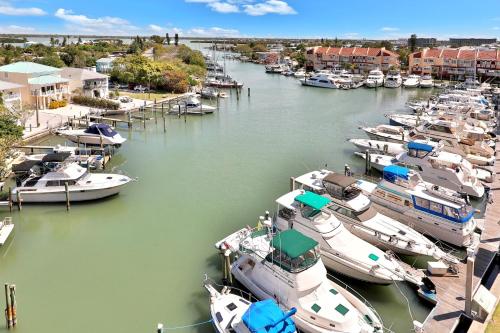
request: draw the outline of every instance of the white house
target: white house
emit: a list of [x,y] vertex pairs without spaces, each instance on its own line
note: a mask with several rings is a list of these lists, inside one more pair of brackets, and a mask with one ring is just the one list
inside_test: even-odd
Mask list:
[[72,94],[79,89],[85,96],[97,98],[107,98],[109,93],[108,82],[108,76],[104,74],[99,73],[85,69],[79,68],[73,68],[69,67],[67,68],[63,68],[61,72],[61,76],[69,81],[69,89]]

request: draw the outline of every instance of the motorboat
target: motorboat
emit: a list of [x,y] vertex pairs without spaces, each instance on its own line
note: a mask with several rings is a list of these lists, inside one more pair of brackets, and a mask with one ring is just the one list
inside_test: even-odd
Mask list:
[[106,124],[100,123],[95,124],[91,124],[88,128],[84,129],[66,129],[58,130],[57,133],[73,142],[81,144],[88,145],[98,146],[102,145],[121,146],[126,140],[115,130],[110,126]]
[[184,113],[196,115],[210,114],[216,112],[217,108],[209,105],[203,104],[200,101],[194,94],[188,96],[188,98],[184,101],[182,101],[177,104],[171,106],[170,113],[180,114]]
[[204,285],[210,295],[210,311],[214,328],[217,333],[264,333],[268,332],[273,333],[297,333],[296,328],[292,318],[296,311],[295,307],[285,313],[273,299],[267,299],[251,303],[251,302],[239,295],[232,293],[230,288],[224,287],[219,293],[210,282],[205,281]]
[[377,184],[362,180],[358,180],[358,187],[368,194],[376,209],[385,215],[404,223],[425,235],[461,247],[469,247],[474,248],[478,244],[479,238],[475,231],[477,225],[474,218],[475,210],[462,194],[447,188],[425,182],[417,172],[401,166],[391,165],[384,168],[383,173],[383,179]]
[[384,83],[384,87],[389,88],[396,88],[401,87],[402,83],[402,79],[399,71],[395,70],[393,71],[389,71],[385,79]]
[[305,78],[307,73],[306,72],[304,69],[300,69],[298,70],[292,75],[296,78],[302,79]]
[[407,77],[406,78],[403,82],[403,86],[406,88],[413,88],[418,87],[420,83],[420,79],[421,79],[419,75],[412,74]]
[[379,69],[375,69],[370,71],[368,76],[365,82],[365,86],[371,88],[383,86],[384,82],[384,76],[383,72]]
[[266,73],[277,74],[281,74],[285,69],[283,68],[285,67],[280,64],[269,64],[271,65],[266,65],[265,68]]
[[119,193],[123,186],[132,180],[127,176],[119,174],[89,173],[88,170],[75,163],[62,163],[57,165],[50,171],[42,175],[36,174],[32,174],[17,187],[12,190],[11,198],[14,203],[21,199],[23,203],[44,203],[65,202],[68,200],[72,202],[96,200],[115,195]]
[[216,76],[213,76],[207,77],[204,83],[207,87],[208,86],[219,88],[239,88],[243,87],[243,83],[237,81],[226,75],[220,75]]
[[354,155],[358,156],[366,160],[367,157],[369,158],[370,162],[369,166],[372,168],[382,172],[385,167],[389,165],[395,164],[398,162],[396,158],[395,157],[390,155],[386,155],[382,153],[371,153],[371,152],[367,155],[366,152],[354,152]]
[[358,187],[358,182],[354,177],[326,170],[313,171],[292,179],[293,189],[301,189],[321,195],[332,201],[327,207],[344,225],[350,232],[362,239],[384,250],[390,250],[399,254],[417,256],[423,255],[437,259],[448,258],[447,254],[426,237],[406,225],[380,213],[373,206],[369,198]]
[[374,140],[391,142],[396,143],[402,143],[408,140],[408,131],[402,127],[389,125],[379,125],[375,127],[365,127],[361,128],[368,136],[369,138]]
[[298,309],[293,319],[298,329],[305,332],[320,333],[358,332],[362,333],[383,331],[383,324],[375,310],[365,301],[359,298],[339,284],[327,278],[327,272],[323,263],[319,243],[294,229],[273,233],[270,224],[258,229],[244,228],[228,236],[217,243],[216,247],[222,251],[229,251],[236,254],[237,258],[231,266],[231,271],[234,277],[254,295],[260,299],[274,299],[286,310],[293,308]]
[[352,278],[367,282],[385,285],[404,280],[404,270],[395,259],[374,246],[351,233],[329,209],[324,209],[332,203],[330,199],[311,192],[299,189],[288,193],[277,199],[278,213],[275,221],[275,226],[282,231],[290,229],[296,230],[305,235],[317,241],[320,245],[322,260],[327,268]]
[[397,163],[409,167],[418,171],[424,181],[443,187],[449,188],[460,193],[465,193],[474,197],[482,197],[485,191],[481,181],[491,182],[493,178],[492,173],[487,170],[474,168],[471,164],[460,155],[443,151],[438,147],[412,141],[407,144],[408,151],[400,154],[396,157]]
[[420,80],[419,87],[422,88],[431,88],[434,86],[434,82],[431,75],[423,75]]
[[345,70],[342,70],[339,74],[337,79],[336,80],[337,84],[344,86],[350,87],[353,83],[353,74],[352,74]]
[[2,221],[0,221],[0,246],[4,245],[6,243],[14,228],[14,224],[12,222],[12,218],[10,217],[4,217]]
[[385,141],[366,139],[351,139],[347,140],[354,145],[363,152],[367,151],[386,154],[394,156],[405,151],[404,144],[400,143],[394,143]]
[[212,87],[203,87],[200,92],[200,96],[203,98],[212,99],[218,98],[219,96],[219,92],[216,88]]
[[324,88],[336,89],[340,86],[336,83],[335,78],[332,74],[316,74],[308,78],[305,78],[301,81],[302,85],[306,86],[310,86]]

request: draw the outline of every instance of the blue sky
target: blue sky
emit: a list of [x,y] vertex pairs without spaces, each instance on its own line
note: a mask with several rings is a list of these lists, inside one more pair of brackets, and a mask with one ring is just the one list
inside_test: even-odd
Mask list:
[[0,0],[0,33],[42,33],[120,35],[145,35],[171,33],[177,32],[184,36],[228,36],[283,37],[366,38],[389,39],[407,37],[413,33],[422,36],[444,39],[451,37],[500,37],[500,0],[479,0],[475,1],[449,0],[421,0],[417,1],[369,0],[344,1],[336,0],[142,0],[138,1],[122,0]]

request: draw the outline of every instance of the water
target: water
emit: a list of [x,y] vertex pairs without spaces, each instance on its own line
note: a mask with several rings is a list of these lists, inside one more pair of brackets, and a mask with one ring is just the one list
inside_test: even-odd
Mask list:
[[[219,114],[183,119],[172,116],[167,119],[167,134],[163,133],[162,121],[149,121],[145,131],[138,126],[133,132],[120,130],[129,140],[114,157],[110,165],[138,179],[116,197],[101,202],[72,205],[69,213],[63,205],[25,206],[22,213],[12,213],[16,228],[12,241],[0,250],[0,281],[17,283],[19,325],[15,332],[86,333],[90,331],[107,332],[153,332],[159,321],[169,327],[208,320],[208,297],[202,286],[203,274],[220,279],[219,259],[213,244],[226,235],[246,225],[256,225],[258,216],[275,208],[274,200],[289,189],[289,178],[326,165],[331,169],[342,170],[345,162],[354,167],[362,167],[363,162],[352,155],[353,148],[345,139],[364,136],[359,125],[386,123],[385,113],[403,110],[406,99],[428,95],[430,91],[393,89],[326,90],[301,86],[294,78],[265,74],[263,66],[227,62],[228,72],[246,84],[238,102],[234,91],[229,98],[222,101]],[[394,286],[375,286],[348,281],[367,298],[383,317],[385,325],[397,332],[409,332],[412,326],[405,299]],[[401,288],[408,298],[415,319],[422,321],[430,309],[417,299],[416,293],[402,283]],[[210,332],[209,325],[180,332]],[[246,87],[251,87],[251,98],[247,97]]]

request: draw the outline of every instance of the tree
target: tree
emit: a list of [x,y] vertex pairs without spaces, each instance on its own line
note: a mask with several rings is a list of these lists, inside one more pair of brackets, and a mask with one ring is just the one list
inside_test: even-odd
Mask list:
[[412,53],[415,52],[416,48],[417,37],[416,34],[412,34],[409,40],[409,46]]
[[166,37],[167,46],[168,45],[170,45],[170,41],[171,42],[169,34],[167,32]]
[[157,35],[153,35],[149,38],[155,43],[158,44],[162,44],[164,42],[164,38],[160,37],[162,36]]
[[384,40],[380,42],[380,47],[384,47],[386,50],[391,51],[393,50],[393,46],[391,42],[386,40]]
[[81,37],[78,37],[78,43],[76,44],[80,45],[82,42],[82,41]]
[[65,47],[67,43],[67,39],[65,35],[63,38],[62,45],[60,46]]
[[177,32],[176,34],[175,32],[174,41],[175,46],[178,46],[179,37]]
[[50,44],[53,48],[55,44],[55,40],[53,36],[51,36],[50,39]]
[[49,56],[37,59],[35,59],[35,62],[41,64],[53,67],[60,68],[65,66],[65,63],[55,54]]
[[22,137],[23,133],[23,128],[17,124],[17,120],[16,116],[8,112],[3,103],[3,100],[0,93],[0,178],[4,178],[6,175],[6,160],[10,155],[12,151],[11,147],[18,142],[19,142]]

